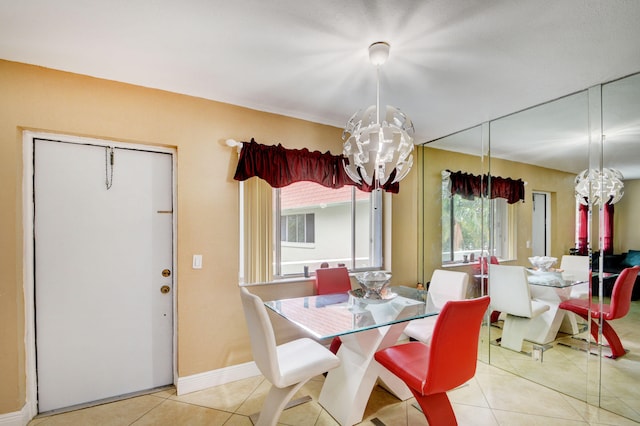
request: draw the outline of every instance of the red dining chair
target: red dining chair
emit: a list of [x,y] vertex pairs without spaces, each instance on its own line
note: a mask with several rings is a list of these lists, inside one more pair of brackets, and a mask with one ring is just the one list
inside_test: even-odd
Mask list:
[[[347,267],[335,267],[333,268],[320,268],[316,270],[315,292],[319,295],[341,293],[345,293],[352,289],[351,282]],[[336,354],[342,343],[340,337],[335,337],[332,341],[329,348],[332,353]]]
[[476,371],[479,335],[482,321],[490,302],[489,295],[478,298],[447,302],[438,316],[434,331],[429,344],[416,341],[386,348],[377,352],[374,359],[405,382],[415,397],[430,425],[457,425],[456,417],[446,392],[463,384],[474,377]]
[[594,303],[587,299],[569,299],[560,303],[559,307],[566,310],[574,313],[588,321],[591,314],[591,335],[598,344],[600,326],[602,330],[602,334],[607,341],[611,349],[611,358],[615,359],[626,354],[625,350],[618,335],[608,321],[614,320],[626,316],[629,311],[631,302],[631,296],[636,278],[640,270],[640,265],[624,269],[617,278],[614,284],[609,304]]

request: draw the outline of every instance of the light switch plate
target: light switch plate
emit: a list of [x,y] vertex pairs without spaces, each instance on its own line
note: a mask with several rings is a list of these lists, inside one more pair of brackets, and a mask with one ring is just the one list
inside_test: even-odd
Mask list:
[[202,269],[202,255],[196,254],[197,255],[193,255],[193,261],[192,265],[193,269]]

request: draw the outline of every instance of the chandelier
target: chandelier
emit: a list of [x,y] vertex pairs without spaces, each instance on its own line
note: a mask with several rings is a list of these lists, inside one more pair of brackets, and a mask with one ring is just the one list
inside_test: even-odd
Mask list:
[[575,180],[575,191],[577,200],[583,205],[594,204],[600,205],[604,203],[614,204],[622,198],[624,191],[623,175],[618,170],[607,168],[602,168],[602,170],[594,169],[586,169],[579,173]]
[[343,154],[348,160],[345,169],[351,179],[359,183],[365,182],[369,185],[379,188],[388,183],[398,182],[406,176],[413,164],[413,141],[414,129],[412,121],[396,107],[386,106],[383,112],[380,108],[380,67],[388,58],[390,46],[387,42],[376,42],[369,46],[369,59],[376,67],[377,86],[376,97],[376,104],[362,110],[357,111],[347,122],[342,137],[344,141]]

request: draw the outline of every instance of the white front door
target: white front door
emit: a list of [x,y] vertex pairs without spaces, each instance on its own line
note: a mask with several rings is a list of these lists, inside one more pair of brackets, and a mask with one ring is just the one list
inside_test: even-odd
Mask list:
[[166,385],[173,383],[173,212],[172,154],[120,148],[114,149],[114,161],[111,167],[110,150],[104,146],[34,139],[34,172],[35,308],[38,411],[44,412]]

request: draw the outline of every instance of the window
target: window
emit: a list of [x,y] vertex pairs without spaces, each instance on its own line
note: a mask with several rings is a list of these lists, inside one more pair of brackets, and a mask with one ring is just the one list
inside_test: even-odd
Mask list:
[[335,189],[327,188],[315,183],[305,181],[296,183],[274,190],[274,235],[279,235],[274,248],[274,277],[279,278],[289,276],[302,275],[306,266],[311,273],[325,261],[331,266],[343,264],[351,270],[362,270],[380,268],[382,264],[381,234],[382,230],[381,210],[381,191],[363,192],[352,186]]
[[[459,195],[450,195],[447,182],[443,179],[442,198],[442,263],[461,263],[468,260],[484,255],[494,255],[502,259],[512,258],[515,245],[514,239],[515,233],[513,205],[509,205],[506,199],[502,198],[489,199],[478,197],[466,199]],[[494,235],[489,235],[492,228]],[[493,226],[488,225],[493,222]]]
[[315,243],[315,213],[309,213],[305,214],[281,215],[280,225],[281,243]]

